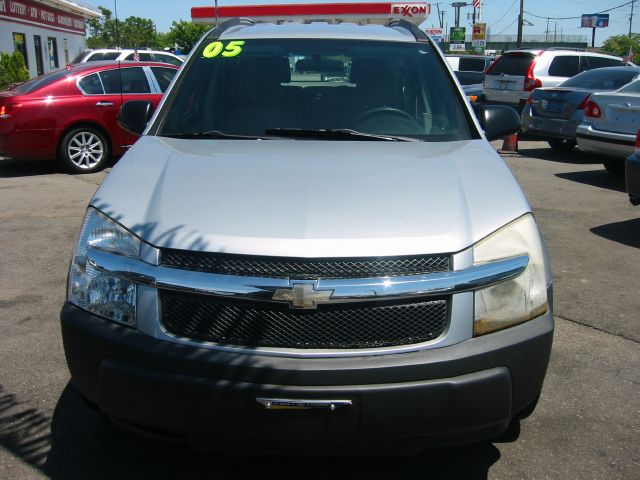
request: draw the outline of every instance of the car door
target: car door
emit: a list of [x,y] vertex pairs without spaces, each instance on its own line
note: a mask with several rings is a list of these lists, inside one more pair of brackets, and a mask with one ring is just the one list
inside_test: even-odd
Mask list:
[[[120,70],[120,78],[122,98],[122,103],[133,100],[142,100],[151,101],[156,107],[162,96],[162,92],[160,92],[155,83],[150,80],[151,74],[148,67],[138,66],[132,66],[130,67],[122,67]],[[138,136],[124,130],[117,125],[118,132],[119,144],[122,148],[126,148],[132,145],[137,140]]]
[[112,142],[114,153],[118,155],[118,130],[122,130],[117,125],[116,119],[121,105],[121,98],[117,76],[117,68],[113,69],[92,73],[83,77],[78,81],[77,85],[83,95],[82,102],[83,115],[92,119],[106,129]]

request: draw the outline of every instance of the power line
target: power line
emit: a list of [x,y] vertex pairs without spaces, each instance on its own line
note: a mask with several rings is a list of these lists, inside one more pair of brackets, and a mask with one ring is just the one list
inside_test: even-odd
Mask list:
[[500,19],[495,22],[491,23],[490,27],[491,26],[493,26],[500,22],[511,10],[515,5],[517,1],[518,0],[514,0],[510,7],[509,8],[503,15]]
[[500,32],[494,35],[500,35],[510,28],[512,25],[518,21],[518,16],[512,23]]
[[[541,16],[534,14],[530,12],[525,12],[526,14],[536,18],[547,19],[559,20],[580,19],[582,16],[562,17],[555,17]],[[614,10],[625,7],[626,6],[631,5],[637,0],[632,0],[628,2],[608,9],[597,12],[595,14],[605,13]]]

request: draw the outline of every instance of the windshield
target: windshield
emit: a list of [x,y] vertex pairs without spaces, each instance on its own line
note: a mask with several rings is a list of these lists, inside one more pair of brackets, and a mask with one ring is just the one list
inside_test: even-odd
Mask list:
[[560,84],[561,87],[566,87],[579,88],[593,90],[615,90],[625,85],[638,76],[638,71],[630,68],[627,70],[603,68],[603,69],[590,70],[581,73]]
[[[462,104],[437,55],[429,44],[347,40],[299,39],[204,41],[193,54],[194,58],[168,97],[158,134],[169,136],[184,136],[216,132],[217,136],[262,136],[276,132],[280,138],[293,129],[316,132],[338,129],[377,135],[399,136],[428,141],[451,141],[471,138],[469,122],[462,109]],[[335,140],[352,138],[343,132],[326,138]],[[364,140],[372,137],[354,135],[353,140]],[[302,138],[298,131],[292,138]]]

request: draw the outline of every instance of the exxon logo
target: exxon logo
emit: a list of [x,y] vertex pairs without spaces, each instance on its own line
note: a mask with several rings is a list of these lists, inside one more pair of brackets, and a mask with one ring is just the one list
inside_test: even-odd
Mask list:
[[405,17],[424,16],[428,15],[430,12],[430,5],[426,4],[391,4],[391,12],[393,15],[397,15]]

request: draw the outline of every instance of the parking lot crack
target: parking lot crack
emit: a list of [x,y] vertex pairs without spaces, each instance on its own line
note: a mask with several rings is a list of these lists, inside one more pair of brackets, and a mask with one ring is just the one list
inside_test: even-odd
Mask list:
[[595,327],[595,326],[580,322],[576,320],[554,313],[554,317],[576,324],[592,329],[609,335],[619,337],[637,344],[640,344],[639,340],[632,338],[624,334],[620,334],[611,332],[602,328]]

